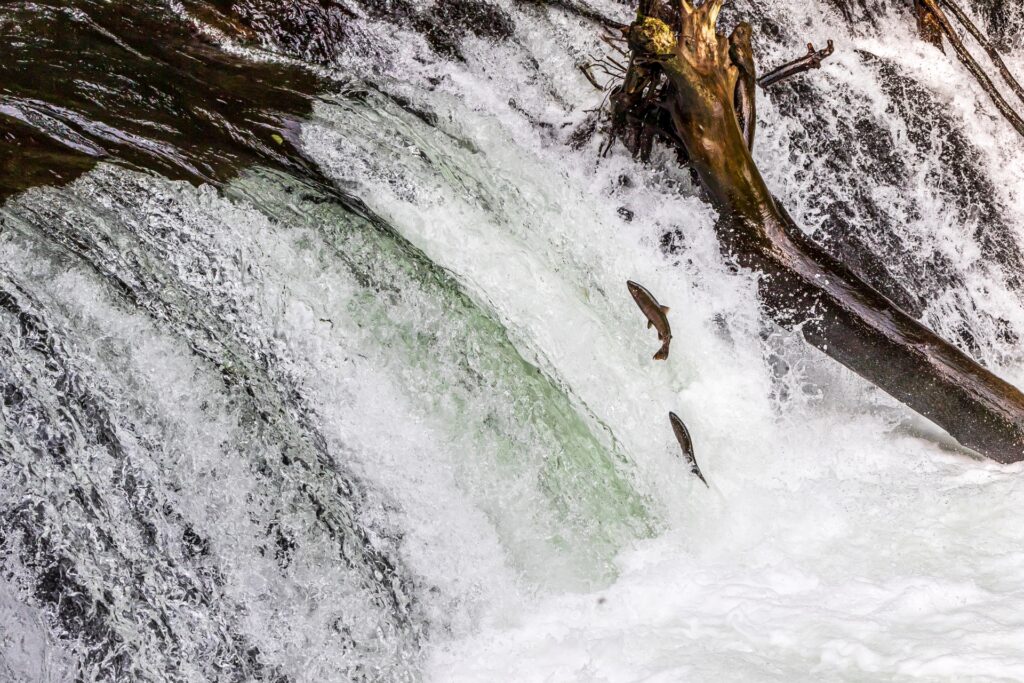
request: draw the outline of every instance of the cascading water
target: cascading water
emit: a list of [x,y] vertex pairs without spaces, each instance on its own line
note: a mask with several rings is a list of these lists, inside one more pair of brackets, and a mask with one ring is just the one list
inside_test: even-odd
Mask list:
[[[311,164],[307,169],[271,163],[284,138],[262,133],[267,152],[225,154],[193,174],[171,153],[146,166],[156,146],[93,124],[90,133],[137,149],[138,157],[82,165],[68,184],[17,189],[0,209],[0,680],[345,681],[1016,680],[1024,675],[1024,533],[1014,514],[1024,502],[1023,468],[978,461],[935,428],[760,315],[753,278],[723,260],[714,232],[715,216],[668,153],[641,167],[619,147],[600,159],[601,138],[583,136],[602,97],[577,70],[578,62],[607,52],[598,26],[559,2],[300,2],[279,13],[262,0],[233,3],[244,29],[222,23],[191,1],[151,4],[239,60],[306,70],[328,86],[287,133]],[[772,189],[807,230],[893,299],[1010,381],[1024,386],[1024,192],[1021,142],[961,67],[918,39],[900,3],[789,3],[749,0],[728,9],[722,21],[751,20],[761,69],[792,58],[808,40],[836,39],[837,53],[822,70],[761,95],[757,161]],[[672,308],[673,354],[665,365],[650,360],[658,344],[625,289],[627,278],[641,282]],[[4,90],[0,111],[68,140],[67,114]],[[1020,74],[1024,12],[981,8]],[[691,476],[671,433],[669,410],[688,422],[710,489]],[[628,7],[606,0],[584,7],[626,21]],[[86,25],[95,3],[84,0],[67,15]]]

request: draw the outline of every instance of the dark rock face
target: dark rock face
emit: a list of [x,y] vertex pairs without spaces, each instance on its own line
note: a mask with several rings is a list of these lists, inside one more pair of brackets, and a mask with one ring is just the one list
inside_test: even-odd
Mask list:
[[877,21],[876,17],[885,12],[892,3],[886,0],[827,0],[827,3],[840,12],[847,22],[854,24],[862,24],[875,25]]
[[[0,203],[32,186],[69,184],[103,160],[177,179],[221,186],[247,167],[259,165],[322,181],[294,142],[294,131],[316,95],[334,87],[304,68],[247,60],[222,51],[185,16],[176,15],[163,3],[109,3],[102,0],[22,0],[0,5]],[[100,509],[97,492],[84,484],[55,494],[51,500],[13,505],[0,501],[0,575],[21,585],[28,597],[51,617],[58,636],[79,646],[82,666],[103,668],[102,680],[136,680],[144,677],[116,625],[127,618],[137,621],[167,656],[165,672],[170,680],[185,680],[180,660],[189,659],[188,630],[175,625],[161,599],[171,590],[198,615],[221,609],[220,581],[210,542],[154,496],[152,484],[132,468],[121,437],[126,428],[104,397],[75,374],[70,356],[38,304],[15,284],[0,279],[0,409],[19,424],[41,424],[37,431],[26,430],[19,445],[33,454],[40,466],[55,472],[73,470],[71,460],[81,443],[124,464],[112,486],[130,503],[131,519],[120,520],[138,538],[158,570],[144,579],[125,577],[114,592],[97,588],[78,554],[59,544],[48,530],[68,519],[94,520]],[[390,628],[411,643],[416,637],[409,615],[407,576],[397,555],[361,525],[359,481],[344,472],[330,470],[338,488],[323,495],[310,491],[305,499],[328,538],[338,546],[340,561],[365,577],[365,586]],[[272,22],[255,14],[233,13],[228,3],[191,3],[185,9],[205,24],[240,41],[258,41],[262,29],[280,25],[277,41],[292,35],[291,46],[303,45],[318,20],[331,28],[315,35],[342,35],[345,14],[310,14],[291,3]],[[218,641],[208,660],[185,662],[209,672],[208,680],[284,680],[253,645],[232,631]],[[110,264],[101,239],[57,213],[41,219],[47,242],[101,271]],[[297,410],[284,417],[267,411],[249,385],[235,386],[238,396],[252,398],[254,420],[296,420],[309,442],[302,453],[317,464],[330,461],[321,437]],[[284,529],[268,529],[268,552],[286,567],[295,543]],[[146,306],[145,292],[111,276],[111,284],[129,306]],[[291,448],[265,469],[311,469]],[[117,557],[117,538],[97,537],[94,550]],[[59,388],[60,406],[48,406],[34,385]],[[5,431],[0,429],[0,465],[9,452]],[[354,651],[361,645],[354,636],[345,636]],[[0,236],[9,228],[0,215]],[[225,624],[234,618],[225,606]]]
[[299,161],[288,139],[295,121],[309,110],[310,97],[326,85],[302,69],[242,60],[218,50],[184,18],[131,3],[106,3],[82,0],[52,2],[16,2],[0,7],[0,141],[0,199],[36,184],[60,184],[72,180],[101,159],[114,159],[173,178],[216,183],[233,176],[239,169],[257,162],[293,168]]
[[[289,54],[319,63],[331,63],[344,52],[352,39],[351,22],[357,16],[350,7],[333,0],[299,0],[283,4],[276,0],[219,0],[217,4],[222,11],[237,18],[239,22],[253,31],[262,42]],[[501,9],[485,0],[442,0],[427,10],[422,10],[409,0],[356,0],[362,17],[392,24],[396,28],[421,34],[434,51],[445,57],[461,59],[461,41],[467,35],[498,40],[509,38],[514,31],[514,24],[510,16]]]
[[966,9],[981,20],[983,30],[987,29],[994,41],[1004,49],[1008,49],[1014,46],[1020,46],[1024,40],[1024,6],[1017,2],[1008,2],[1004,0],[969,0]]
[[[12,425],[37,427],[21,431],[14,442],[31,453],[38,468],[75,482],[60,500],[49,499],[43,486],[30,497],[0,500],[0,571],[6,580],[28,584],[24,575],[15,577],[10,571],[10,559],[16,557],[33,578],[25,591],[53,617],[59,635],[78,642],[81,670],[99,672],[95,680],[111,681],[144,678],[114,623],[129,617],[153,636],[171,661],[185,651],[179,619],[177,629],[167,598],[172,595],[198,614],[219,605],[220,573],[209,557],[178,557],[163,531],[182,527],[196,548],[209,543],[188,527],[176,509],[161,498],[152,484],[136,466],[131,450],[122,439],[123,425],[107,408],[105,398],[78,375],[60,337],[39,310],[38,304],[15,283],[0,278],[0,406]],[[110,583],[102,589],[92,586],[74,557],[78,550],[58,531],[67,520],[87,520],[96,530],[87,543],[93,554],[117,557],[122,548],[103,522],[108,503],[95,482],[75,478],[75,456],[88,448],[104,452],[121,464],[111,483],[124,494],[127,515],[119,521],[140,537],[152,558],[150,575],[116,582],[118,572],[107,566]],[[259,651],[234,632],[223,641],[221,669],[232,680],[278,681],[281,677],[260,662]],[[60,387],[58,411],[53,409],[44,387]],[[175,664],[169,664],[167,674],[173,677],[184,675]],[[19,361],[45,359],[41,364]]]
[[[939,251],[922,252],[920,238],[907,223],[920,223],[921,209],[914,197],[920,170],[925,169],[928,188],[966,230],[967,238],[976,242],[988,267],[1002,271],[1009,287],[1024,296],[1023,257],[979,153],[936,95],[890,61],[862,52],[859,57],[876,73],[886,105],[885,114],[904,128],[915,153],[906,154],[906,146],[894,138],[892,128],[859,94],[819,77],[798,78],[772,88],[764,95],[773,100],[786,120],[800,123],[790,127],[792,155],[788,164],[797,180],[816,179],[816,191],[800,198],[804,225],[819,245],[916,319],[925,316],[930,302],[948,295],[964,324],[945,331],[960,348],[994,361],[1012,352],[1007,346],[1013,335],[971,332],[979,323],[990,331],[1005,328],[1004,321],[993,320],[974,306],[960,267]],[[835,0],[850,20],[851,31],[874,32],[873,16],[903,16],[908,23],[914,20],[910,13],[900,14],[905,4],[870,0]],[[776,52],[790,49],[794,39],[792,26],[784,31],[773,18],[779,11],[760,0],[750,0],[745,18],[757,27],[769,26],[756,37],[762,46],[773,43]]]
[[862,52],[866,61],[877,68],[883,89],[892,103],[891,112],[906,121],[908,136],[922,158],[938,158],[939,164],[929,166],[927,182],[956,212],[959,222],[978,226],[974,237],[982,248],[985,261],[1001,267],[1007,280],[1016,291],[1024,293],[1024,259],[1011,228],[1003,214],[1003,209],[996,200],[997,192],[981,167],[981,155],[930,92],[903,73],[896,64]]
[[[878,203],[872,191],[876,187],[892,187],[897,193],[915,183],[916,169],[928,168],[925,179],[934,196],[941,199],[962,226],[973,226],[971,238],[979,245],[985,264],[1001,272],[1011,289],[1024,297],[1024,258],[994,187],[982,167],[982,156],[932,94],[892,62],[867,53],[860,53],[866,64],[874,68],[889,103],[887,114],[902,122],[917,155],[898,157],[892,151],[897,147],[891,133],[866,112],[854,118],[849,129],[841,116],[830,117],[829,125],[807,113],[806,103],[815,102],[811,110],[827,105],[811,83],[793,84],[793,89],[777,93],[786,115],[801,119],[805,125],[798,135],[806,144],[825,153],[824,169],[835,177],[833,186],[845,190],[841,195],[827,189],[808,201],[825,217],[814,236],[827,250],[915,318],[923,316],[928,301],[945,292],[966,290],[959,267],[939,252],[921,259],[919,247],[899,223],[920,218],[918,206],[908,199],[903,217]],[[982,346],[965,325],[954,341],[965,350],[979,355]],[[837,141],[846,139],[857,139],[856,149]],[[840,134],[832,126],[842,126]],[[997,328],[1000,321],[990,321]]]
[[[114,159],[176,179],[220,183],[255,162],[293,169],[305,166],[289,135],[298,120],[308,112],[312,96],[332,87],[304,68],[245,60],[220,51],[188,18],[172,13],[168,7],[86,0],[30,2],[23,0],[0,6],[0,196],[0,200],[34,185],[68,183],[102,159]],[[435,51],[446,58],[461,58],[460,44],[466,35],[497,40],[510,38],[516,26],[506,12],[484,0],[445,0],[424,11],[408,0],[361,0],[354,6],[329,0],[298,0],[284,4],[275,0],[184,0],[187,15],[241,43],[257,43],[309,62],[330,64],[352,43],[352,23],[357,14],[421,34]]]
[[422,31],[433,48],[441,54],[456,57],[460,56],[459,45],[463,37],[467,32],[478,37],[497,40],[510,38],[514,31],[514,22],[503,10],[481,0],[452,0],[445,2],[440,2],[428,13],[417,18],[416,27]]
[[[897,186],[905,182],[911,173],[905,162],[893,152],[895,147],[889,133],[866,110],[855,116],[832,117],[819,115],[831,105],[814,84],[803,78],[773,89],[771,94],[786,117],[799,120],[802,125],[794,131],[794,144],[801,149],[813,149],[824,168],[804,169],[799,163],[794,166],[794,175],[800,180],[810,173],[829,178],[821,184],[824,191],[806,199],[809,212],[821,216],[821,223],[812,233],[815,240],[903,309],[918,317],[925,307],[922,297],[934,283],[925,281],[933,272],[951,272],[951,268],[937,269],[935,264],[920,264],[911,254],[912,246],[904,245],[894,227],[894,220],[875,199],[871,189],[880,183]],[[893,270],[893,263],[920,269],[902,277]],[[858,140],[858,146],[846,145],[843,140]]]
[[[353,18],[352,12],[344,5],[332,1],[302,0],[284,3],[261,0],[241,0],[234,2],[220,0],[219,4],[226,14],[237,18],[240,23],[251,30],[257,40],[293,56],[323,63],[333,61],[341,52],[350,39],[348,26]],[[386,1],[381,6],[389,6],[397,3]]]

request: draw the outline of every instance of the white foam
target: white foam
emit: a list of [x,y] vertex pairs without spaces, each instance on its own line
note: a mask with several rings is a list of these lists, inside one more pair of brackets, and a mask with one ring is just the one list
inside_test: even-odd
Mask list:
[[[472,638],[437,642],[429,673],[438,681],[823,680],[1013,678],[1021,675],[1022,530],[1015,520],[1024,494],[1019,468],[976,462],[937,430],[786,333],[771,332],[770,346],[789,363],[788,400],[776,401],[750,282],[727,272],[719,256],[709,211],[654,170],[638,168],[619,151],[597,164],[595,144],[577,154],[547,136],[520,109],[556,127],[574,123],[600,98],[573,74],[575,56],[592,47],[583,29],[551,32],[547,23],[518,15],[520,36],[551,77],[530,77],[516,48],[477,44],[466,66],[448,66],[438,88],[419,89],[415,67],[395,87],[438,115],[440,131],[431,129],[382,99],[321,105],[303,140],[329,173],[354,190],[498,314],[520,347],[571,388],[619,440],[642,474],[638,486],[655,496],[672,531],[620,556],[621,577],[604,591],[546,596],[519,611],[497,605]],[[989,161],[1009,216],[1020,221],[1015,192],[1024,173],[997,149],[1020,143],[996,119],[975,127],[971,113],[985,102],[956,64],[936,66],[928,77],[913,56],[925,48],[901,34],[882,39],[839,36],[839,53],[816,78],[836,85],[837,95],[865,98],[881,121],[887,118],[887,102],[853,48],[872,49],[910,68],[926,84],[957,95],[956,115]],[[920,239],[922,257],[942,249],[966,276],[971,303],[1020,327],[1021,302],[981,262],[969,227],[955,225],[921,177],[907,191],[924,212],[905,228]],[[772,184],[799,216],[801,199],[816,191],[813,177],[793,182],[786,120],[766,101],[757,156]],[[638,279],[673,309],[673,358],[664,366],[650,362],[656,343],[625,291],[625,279]],[[694,484],[679,461],[665,414],[674,409],[691,425],[710,492]],[[832,19],[808,10],[796,18],[819,43],[836,32]],[[678,226],[687,249],[667,260],[657,248],[661,233]],[[881,203],[899,217],[904,198],[895,195]],[[932,316],[962,316],[964,309],[934,307]],[[628,224],[616,214],[621,205],[637,212]],[[630,174],[637,188],[617,187],[620,174]],[[907,146],[906,135],[893,123],[894,139]]]

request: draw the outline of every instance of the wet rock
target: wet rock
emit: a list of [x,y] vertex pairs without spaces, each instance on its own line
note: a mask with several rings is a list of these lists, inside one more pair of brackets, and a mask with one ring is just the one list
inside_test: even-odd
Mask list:
[[462,59],[461,45],[466,35],[502,41],[511,37],[515,28],[512,19],[504,10],[485,0],[443,0],[426,9],[410,0],[359,0],[346,4],[332,0],[296,0],[286,3],[275,0],[223,0],[217,4],[255,34],[261,43],[296,57],[322,64],[332,63],[351,46],[355,35],[354,20],[361,18],[387,23],[398,29],[420,34],[434,51],[445,57]]
[[[309,112],[311,98],[329,85],[303,69],[243,59],[214,48],[186,18],[131,3],[59,2],[54,1],[0,5],[0,80],[4,85],[0,124],[0,200],[33,185],[68,183],[105,158],[154,171],[169,178],[220,184],[243,168],[259,162],[275,167],[296,168],[304,164],[288,137],[295,121]],[[275,133],[284,143],[274,143]]]

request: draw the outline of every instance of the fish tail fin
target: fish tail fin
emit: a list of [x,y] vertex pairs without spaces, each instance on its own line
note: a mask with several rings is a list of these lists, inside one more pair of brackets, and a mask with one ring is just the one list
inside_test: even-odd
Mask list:
[[669,356],[669,341],[668,340],[654,356],[654,360],[667,360]]
[[710,489],[710,486],[705,478],[695,460],[693,463],[692,472],[694,474],[703,482],[708,489]]

